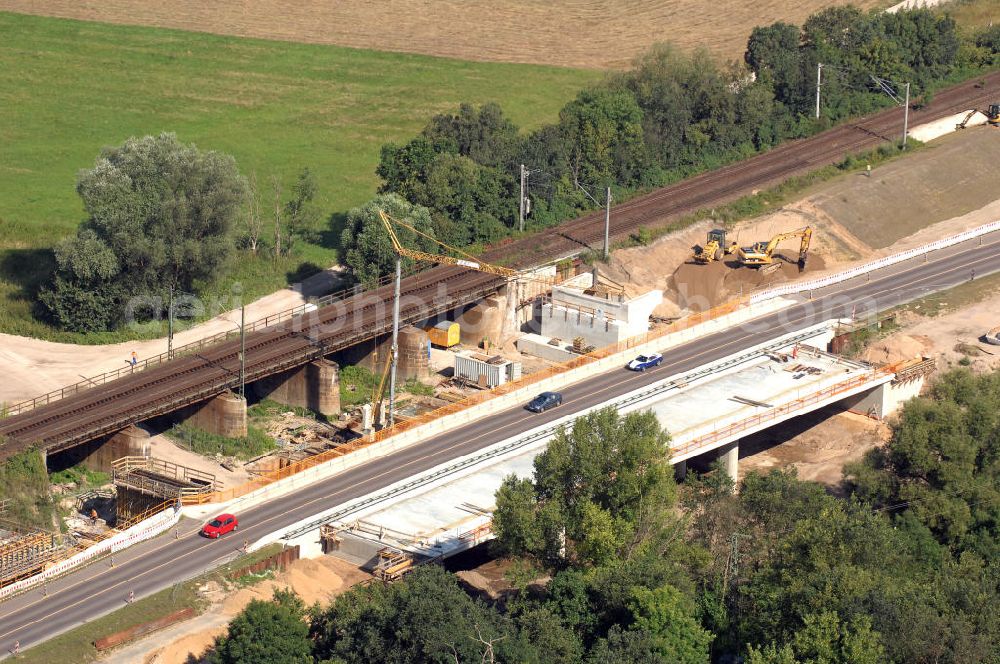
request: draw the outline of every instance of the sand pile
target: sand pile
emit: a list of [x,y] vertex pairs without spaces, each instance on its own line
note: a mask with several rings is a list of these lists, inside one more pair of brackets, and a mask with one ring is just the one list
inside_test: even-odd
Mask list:
[[867,348],[862,355],[863,360],[876,364],[886,364],[903,361],[928,354],[934,345],[927,336],[913,336],[902,333],[896,333],[874,343]]
[[[204,614],[182,624],[184,635],[156,634],[136,642],[125,649],[113,652],[112,661],[141,661],[145,664],[183,664],[193,661],[198,661],[207,648],[212,646],[216,637],[227,632],[229,620],[241,611],[253,600],[271,600],[275,589],[289,588],[296,592],[308,606],[318,601],[325,605],[334,597],[371,576],[349,563],[332,557],[297,560],[272,580],[268,580],[230,594],[221,593],[216,589],[207,586],[206,599],[222,599]],[[143,658],[131,657],[132,652],[143,652]]]
[[316,602],[326,603],[344,587],[344,579],[319,560],[304,559],[295,562],[273,579],[261,582],[230,595],[223,603],[223,612],[234,615],[253,599],[268,600],[272,598],[274,590],[289,588],[298,594],[308,606]]

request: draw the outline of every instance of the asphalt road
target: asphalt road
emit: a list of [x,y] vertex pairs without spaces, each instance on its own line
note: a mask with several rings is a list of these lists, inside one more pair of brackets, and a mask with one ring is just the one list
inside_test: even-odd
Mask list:
[[176,536],[173,531],[113,556],[114,566],[107,558],[48,584],[45,595],[40,587],[0,604],[0,652],[5,656],[16,640],[24,649],[125,605],[129,592],[140,598],[197,575],[236,556],[244,538],[254,540],[354,498],[359,497],[460,456],[507,439],[572,412],[602,403],[616,396],[827,319],[853,314],[857,317],[905,302],[1000,270],[1000,233],[976,240],[886,269],[871,278],[862,277],[812,293],[812,299],[746,324],[704,337],[666,352],[662,367],[641,374],[618,369],[564,388],[564,405],[539,415],[517,408],[510,409],[409,447],[387,459],[375,460],[240,514],[240,531],[212,542],[198,536],[199,523],[182,520]]

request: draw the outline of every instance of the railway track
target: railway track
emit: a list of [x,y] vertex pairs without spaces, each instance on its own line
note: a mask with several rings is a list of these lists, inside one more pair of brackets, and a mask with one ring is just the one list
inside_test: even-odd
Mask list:
[[[613,240],[623,240],[643,225],[662,225],[702,209],[723,205],[757,190],[765,189],[787,179],[839,161],[845,156],[858,153],[901,138],[903,112],[901,108],[892,108],[860,120],[839,126],[812,137],[784,143],[763,154],[685,179],[613,207],[609,233]],[[514,258],[513,263],[520,267],[589,249],[598,249],[603,241],[604,212],[598,211],[565,223],[549,232],[512,242],[487,254],[487,259],[497,260],[505,256]],[[910,127],[973,108],[984,108],[990,103],[996,103],[1000,81],[1000,71],[984,77],[985,86],[971,81],[940,91],[929,105],[910,112]]]
[[[2,458],[36,445],[53,453],[114,432],[134,423],[198,402],[239,384],[239,340],[231,340],[218,345],[0,421],[0,435],[8,439],[0,452]],[[662,225],[701,209],[718,206],[800,174],[840,161],[843,157],[896,139],[901,134],[902,110],[897,107],[829,130],[813,137],[786,143],[758,156],[689,178],[613,207],[610,231],[612,239],[622,239],[645,225]],[[249,383],[391,331],[392,286],[384,286],[247,336],[246,379]],[[401,323],[417,322],[474,301],[496,290],[503,280],[491,275],[452,266],[438,266],[404,279],[402,288]],[[565,223],[556,228],[497,247],[486,254],[488,260],[505,259],[521,268],[595,247],[603,240],[603,213],[596,212]],[[985,86],[967,82],[939,92],[930,105],[911,112],[911,127],[971,108],[982,108],[995,99],[1000,88],[1000,71],[985,77]]]

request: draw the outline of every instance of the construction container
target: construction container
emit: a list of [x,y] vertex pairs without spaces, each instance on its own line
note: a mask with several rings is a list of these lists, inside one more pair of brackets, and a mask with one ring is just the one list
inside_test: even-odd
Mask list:
[[442,321],[433,326],[425,328],[430,340],[433,345],[444,348],[449,348],[460,343],[461,337],[461,331],[458,323],[450,321]]
[[455,376],[464,379],[484,388],[493,388],[521,377],[521,364],[506,359],[501,356],[488,356],[478,353],[456,353],[455,358]]

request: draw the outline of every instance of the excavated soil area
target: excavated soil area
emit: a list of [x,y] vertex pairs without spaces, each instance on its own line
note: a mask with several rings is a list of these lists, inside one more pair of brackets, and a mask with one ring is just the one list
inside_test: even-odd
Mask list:
[[654,289],[665,290],[665,300],[654,313],[668,318],[706,309],[741,295],[794,281],[820,277],[886,255],[929,243],[1000,218],[1000,202],[989,165],[1000,158],[1000,130],[979,126],[938,139],[914,153],[875,168],[871,177],[850,173],[819,184],[804,193],[801,198],[767,214],[728,226],[726,240],[744,246],[807,226],[814,230],[806,269],[801,273],[796,266],[798,239],[789,239],[780,244],[776,253],[785,261],[780,270],[767,276],[756,269],[739,267],[732,255],[720,263],[696,265],[691,258],[710,230],[723,225],[710,219],[667,234],[647,246],[615,250],[609,265],[599,267],[607,276],[625,285],[629,297]]

